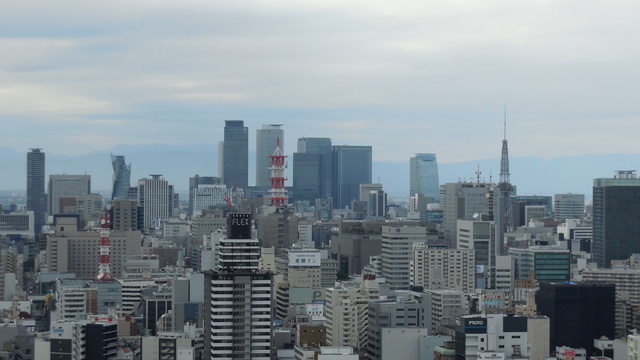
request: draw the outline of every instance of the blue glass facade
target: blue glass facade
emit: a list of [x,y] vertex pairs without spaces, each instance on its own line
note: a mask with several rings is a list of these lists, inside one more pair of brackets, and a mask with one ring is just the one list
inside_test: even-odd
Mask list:
[[229,187],[233,187],[248,188],[248,128],[244,126],[244,121],[240,120],[225,120],[223,152],[223,183]]
[[440,190],[438,172],[437,163],[435,154],[416,154],[416,156],[410,158],[410,196],[420,193],[428,197],[432,198],[434,202],[440,202]]
[[353,200],[358,200],[360,196],[359,191],[360,184],[371,184],[372,178],[372,146],[352,146],[345,145],[341,146],[332,146],[333,158],[333,196],[335,208],[343,208],[348,205]]

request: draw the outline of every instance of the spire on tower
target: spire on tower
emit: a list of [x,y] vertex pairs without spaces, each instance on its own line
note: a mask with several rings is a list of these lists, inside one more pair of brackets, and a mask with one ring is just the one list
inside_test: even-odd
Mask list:
[[506,135],[506,106],[505,104],[504,113],[504,136],[502,144],[501,164],[500,171],[500,183],[510,183],[509,161],[508,156],[508,143]]

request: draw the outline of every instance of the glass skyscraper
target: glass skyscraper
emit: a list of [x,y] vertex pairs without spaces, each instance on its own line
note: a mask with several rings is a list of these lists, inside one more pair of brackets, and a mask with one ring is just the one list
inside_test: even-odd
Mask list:
[[295,201],[308,201],[314,205],[315,199],[322,198],[322,154],[306,153],[293,153],[293,192]]
[[333,160],[333,190],[334,206],[337,208],[343,208],[351,203],[351,200],[360,200],[360,184],[371,184],[372,178],[372,146],[356,146],[342,145],[342,146],[332,146]]
[[[332,146],[330,138],[298,138],[297,148],[297,152],[301,154],[316,154],[320,157],[308,156],[299,156],[297,161],[306,163],[299,166],[311,166],[310,162],[319,161],[319,172],[317,180],[319,183],[319,192],[317,198],[327,198],[332,196]],[[296,170],[296,160],[294,156],[294,187],[305,187],[316,188],[316,185],[304,185],[298,180],[296,180],[296,174],[300,174],[301,169]],[[297,194],[295,199],[298,199]],[[301,174],[300,176],[306,176]]]
[[431,153],[420,153],[415,156],[410,158],[410,196],[413,196],[418,193],[422,194],[433,199],[432,201],[438,203],[440,200],[440,190],[436,155]]
[[248,188],[248,128],[244,126],[244,120],[226,120],[224,130],[223,155],[223,170],[222,175],[223,179],[223,183],[229,187]]
[[45,153],[39,148],[32,148],[30,152],[27,155],[27,210],[34,212],[34,226],[36,239],[40,232],[41,228],[45,221],[46,206],[45,183]]
[[593,231],[592,250],[593,258],[600,268],[611,268],[611,260],[627,260],[632,254],[640,253],[640,212],[640,181],[633,171],[618,171],[613,178],[600,178],[594,179],[593,194]]
[[131,164],[126,164],[125,160],[124,155],[115,155],[111,154],[111,160],[114,172],[112,182],[113,182],[112,199],[127,199],[128,194],[128,190],[130,186],[131,168]]
[[270,181],[271,173],[269,169],[271,161],[270,157],[274,152],[276,148],[278,139],[279,139],[279,146],[283,153],[285,152],[284,145],[284,131],[281,124],[270,124],[268,125],[263,125],[261,129],[256,129],[256,180],[255,185],[262,188],[271,188],[271,183]]

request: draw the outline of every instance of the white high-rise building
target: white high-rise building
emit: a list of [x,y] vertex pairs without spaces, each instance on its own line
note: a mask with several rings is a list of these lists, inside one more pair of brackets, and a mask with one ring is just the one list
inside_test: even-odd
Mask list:
[[426,228],[421,226],[408,226],[382,226],[381,241],[381,275],[389,285],[392,290],[407,290],[411,284],[411,262],[413,258],[413,249],[414,243],[418,243],[425,244],[427,239],[426,234]]
[[259,260],[261,253],[258,240],[253,234],[250,214],[229,214],[227,220],[227,235],[221,239],[217,247],[219,259],[219,271],[205,271],[205,358],[210,359],[249,359],[266,360],[270,359],[271,348],[270,344],[271,315],[272,273],[258,270]]
[[138,180],[138,202],[143,210],[143,225],[145,229],[159,229],[162,220],[171,217],[173,209],[173,200],[174,188],[160,175],[151,175],[152,179],[146,178]]
[[485,221],[457,220],[457,235],[458,249],[471,249],[475,250],[476,279],[476,288],[495,288],[496,284],[496,256],[498,255],[499,249],[496,243],[496,233],[495,226],[493,221]]
[[356,349],[363,349],[367,344],[368,308],[368,301],[379,300],[379,285],[375,275],[368,275],[363,275],[363,280],[359,287],[354,287],[342,286],[326,289],[326,296],[327,302],[325,306],[325,311],[327,331],[327,342],[334,346],[350,346]]
[[274,152],[277,146],[278,141],[279,139],[279,146],[284,154],[284,131],[281,124],[269,124],[267,125],[263,125],[261,129],[256,129],[256,186],[263,188],[271,188],[271,181],[270,183],[271,174],[269,168],[271,164],[270,157]]
[[415,246],[411,268],[411,285],[423,287],[425,290],[430,289],[436,290],[441,289],[448,289],[460,291],[466,293],[471,293],[475,288],[475,251],[472,249],[459,249],[427,248],[423,246]]

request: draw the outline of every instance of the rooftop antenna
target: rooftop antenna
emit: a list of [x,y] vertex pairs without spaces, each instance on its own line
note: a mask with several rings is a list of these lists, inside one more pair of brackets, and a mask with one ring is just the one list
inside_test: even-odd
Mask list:
[[504,136],[502,144],[501,169],[500,167],[500,183],[510,183],[509,163],[508,154],[508,142],[506,136],[506,104],[504,110]]
[[479,164],[477,164],[477,171],[475,172],[476,176],[476,180],[479,185],[480,182],[480,177],[482,173],[480,170]]

